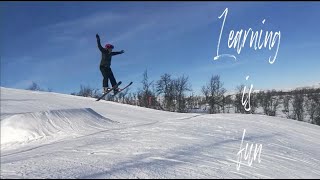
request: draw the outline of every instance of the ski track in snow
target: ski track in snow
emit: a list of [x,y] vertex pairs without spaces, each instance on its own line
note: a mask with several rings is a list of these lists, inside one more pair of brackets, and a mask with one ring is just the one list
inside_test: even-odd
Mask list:
[[[102,101],[96,102],[95,99],[45,92],[36,92],[5,88],[1,88],[1,178],[166,178],[320,178],[320,127],[310,124],[282,118],[271,117],[260,115],[222,114],[211,115],[207,114],[166,112],[111,102]],[[261,162],[254,161],[251,167],[246,165],[247,161],[243,160],[239,172],[236,168],[238,153],[244,128],[247,129],[243,144],[262,144]]]

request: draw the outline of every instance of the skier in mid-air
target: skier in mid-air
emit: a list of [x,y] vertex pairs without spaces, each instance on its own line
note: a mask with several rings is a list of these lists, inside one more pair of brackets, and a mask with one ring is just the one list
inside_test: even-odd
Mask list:
[[[116,85],[117,83],[115,78],[111,69],[111,62],[112,56],[124,53],[124,50],[122,50],[118,52],[112,52],[112,51],[114,48],[114,46],[110,44],[106,44],[104,49],[101,45],[100,38],[98,34],[96,34],[97,41],[98,47],[101,52],[101,59],[100,66],[100,70],[103,76],[103,89],[104,93],[110,90],[108,81],[110,78],[110,80],[112,87]],[[115,88],[113,93],[117,93],[119,90],[119,88]]]

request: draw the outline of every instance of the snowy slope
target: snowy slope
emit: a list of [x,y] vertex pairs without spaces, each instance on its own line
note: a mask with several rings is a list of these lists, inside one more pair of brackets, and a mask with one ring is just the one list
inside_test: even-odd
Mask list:
[[[36,92],[5,88],[1,88],[1,178],[320,178],[320,127],[312,124],[281,118],[271,117],[260,115],[222,114],[211,115],[207,114],[183,114],[160,111],[133,106],[103,101],[96,102],[95,99],[45,92]],[[251,145],[254,145],[250,157],[257,154],[256,159],[251,159],[252,164],[248,165],[248,158],[245,158],[245,148],[248,143],[248,153]],[[259,160],[258,151],[254,154],[255,145],[262,147]],[[242,162],[241,166],[237,169],[238,159]]]

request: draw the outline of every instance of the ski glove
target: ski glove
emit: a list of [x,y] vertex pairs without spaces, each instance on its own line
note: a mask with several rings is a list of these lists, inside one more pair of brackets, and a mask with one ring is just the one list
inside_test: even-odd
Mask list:
[[100,39],[99,35],[97,34],[96,33],[96,38],[99,39]]
[[124,53],[124,50],[122,50],[119,52]]

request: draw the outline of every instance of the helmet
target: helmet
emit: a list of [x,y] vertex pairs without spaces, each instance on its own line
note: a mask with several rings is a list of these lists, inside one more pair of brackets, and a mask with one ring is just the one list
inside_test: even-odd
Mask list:
[[110,44],[106,44],[105,47],[107,49],[113,49],[114,47],[114,46]]

